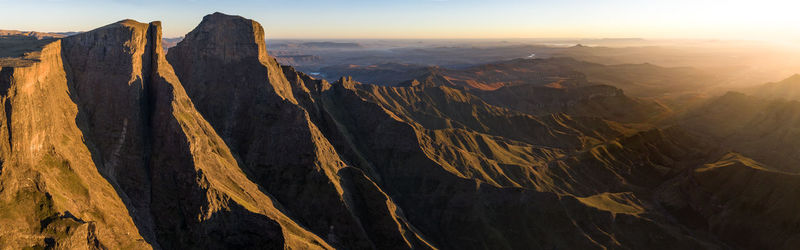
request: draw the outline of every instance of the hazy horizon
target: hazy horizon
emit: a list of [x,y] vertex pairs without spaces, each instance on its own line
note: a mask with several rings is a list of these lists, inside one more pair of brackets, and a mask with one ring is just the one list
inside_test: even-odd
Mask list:
[[127,1],[113,0],[42,0],[22,1],[0,0],[6,11],[0,18],[0,29],[49,32],[86,31],[124,19],[132,19],[143,22],[161,20],[165,37],[181,37],[196,26],[205,15],[215,12],[244,16],[262,22],[268,39],[531,39],[535,38],[572,39],[629,38],[662,39],[704,39],[770,41],[800,43],[800,30],[792,25],[800,22],[800,17],[792,13],[800,4],[788,1],[770,0],[753,3],[745,1],[674,1],[667,3],[648,3],[616,0],[597,2],[576,0],[560,2],[504,0],[491,2],[470,0],[412,0],[386,3],[362,0],[335,1],[310,0],[292,1],[252,1],[218,2],[203,0],[162,1],[142,0]]

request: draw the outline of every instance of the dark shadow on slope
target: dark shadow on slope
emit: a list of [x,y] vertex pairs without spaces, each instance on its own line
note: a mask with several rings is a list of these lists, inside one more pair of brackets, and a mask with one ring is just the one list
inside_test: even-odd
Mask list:
[[[304,109],[293,103],[290,88],[274,59],[263,53],[263,45],[252,42],[264,40],[260,25],[250,20],[217,13],[208,16],[182,41],[168,52],[167,57],[197,110],[208,122],[229,148],[246,176],[282,205],[286,214],[318,236],[335,235],[338,242],[334,247],[358,249],[373,248],[374,244],[342,199],[335,179],[328,176],[342,165],[336,152],[326,150],[324,138],[319,138]],[[229,48],[239,53],[232,57],[229,50],[222,54],[217,48]]]
[[[173,110],[174,94],[173,86],[164,79],[154,74],[150,87],[147,93],[152,110],[151,119],[152,152],[150,161],[152,186],[152,200],[151,211],[156,223],[159,242],[166,249],[192,248],[225,249],[257,248],[262,249],[281,249],[284,245],[283,230],[277,222],[263,215],[250,212],[224,194],[215,193],[209,194],[210,185],[201,170],[196,169],[190,143]],[[217,211],[207,218],[199,218],[210,208],[209,199],[218,199],[219,203],[228,204],[228,210]]]
[[338,174],[341,178],[342,185],[346,191],[345,196],[349,201],[350,208],[367,233],[377,249],[427,249],[434,248],[423,237],[421,232],[408,223],[407,219],[404,217],[400,208],[394,206],[394,203],[387,194],[381,191],[380,187],[368,178],[360,169],[353,167],[346,167],[339,170]]
[[[98,171],[114,188],[118,195],[126,206],[128,213],[131,217],[140,234],[146,242],[155,248],[159,248],[152,226],[151,215],[140,215],[140,213],[149,213],[149,209],[142,209],[149,201],[146,202],[138,200],[131,199],[114,176],[109,176],[107,172],[103,171],[104,162],[101,151],[95,143],[95,137],[91,128],[89,116],[89,112],[85,106],[81,103],[73,76],[72,70],[66,57],[63,51],[61,56],[66,76],[70,99],[76,104],[78,111],[75,120],[76,125],[83,135],[85,145],[90,153],[92,161],[99,171]],[[139,204],[138,209],[135,204]],[[141,85],[141,79],[139,81]]]
[[[3,122],[6,124],[0,124],[1,125],[6,127],[6,131],[2,131],[7,134],[7,141],[2,141],[2,148],[9,153],[11,152],[11,147],[13,140],[11,128],[11,118],[12,110],[11,103],[9,98],[4,98],[5,100],[2,104],[4,107],[4,111],[5,119]],[[6,68],[0,67],[0,96],[7,97],[11,86],[11,81],[13,76],[14,68]],[[7,159],[0,159],[0,175],[2,174],[3,164]]]

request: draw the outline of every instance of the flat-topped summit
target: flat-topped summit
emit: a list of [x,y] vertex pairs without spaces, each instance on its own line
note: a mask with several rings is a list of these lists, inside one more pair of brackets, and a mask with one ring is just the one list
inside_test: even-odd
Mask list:
[[213,57],[221,60],[225,62],[234,62],[249,58],[258,58],[265,61],[267,57],[263,27],[256,21],[239,16],[229,15],[217,12],[204,17],[202,21],[196,28],[186,35],[183,41],[176,46],[177,50],[185,49],[187,47],[191,47],[198,56]]
[[0,30],[0,37],[11,36],[27,37],[40,40],[50,38],[61,38],[66,36],[72,32],[58,33],[52,33],[32,31],[5,30]]
[[[234,93],[233,89],[255,89],[260,88],[266,84],[268,90],[277,93],[280,99],[284,99],[295,102],[290,86],[276,60],[268,55],[265,44],[264,30],[258,22],[238,16],[215,13],[204,17],[201,23],[174,47],[170,49],[167,58],[186,87],[188,93],[196,98],[203,99],[205,95],[213,93],[224,100],[235,100],[236,95],[249,96],[252,92],[245,93],[241,91]],[[207,93],[203,90],[216,90]],[[228,112],[220,110],[223,114]]]
[[5,36],[7,37],[0,36],[0,68],[5,67],[25,67],[30,66],[34,63],[40,61],[41,53],[44,47],[54,42],[56,39],[38,39],[26,36]]

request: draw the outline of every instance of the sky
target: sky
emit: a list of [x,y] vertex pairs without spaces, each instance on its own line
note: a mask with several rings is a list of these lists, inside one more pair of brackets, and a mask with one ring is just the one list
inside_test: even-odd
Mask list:
[[64,31],[85,31],[124,19],[133,19],[142,22],[161,20],[165,37],[179,37],[187,33],[199,23],[204,15],[216,12],[243,16],[260,22],[270,39],[443,39],[467,38],[476,39],[542,38],[626,38],[756,40],[800,43],[800,2],[785,0],[763,0],[755,1],[733,0],[677,0],[667,1],[623,0],[568,0],[552,1],[530,0],[402,0],[390,1],[368,0],[245,0],[237,1],[183,0],[0,0],[0,29],[53,32]]

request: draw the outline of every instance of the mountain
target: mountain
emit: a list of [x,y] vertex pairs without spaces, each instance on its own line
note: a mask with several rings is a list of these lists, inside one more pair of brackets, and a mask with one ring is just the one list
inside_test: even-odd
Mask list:
[[[603,187],[590,187],[584,190],[581,183],[604,183],[603,178],[614,179],[616,169],[605,169],[603,174],[582,173],[564,165],[587,157],[594,158],[592,150],[579,149],[597,142],[593,135],[600,131],[583,131],[586,124],[565,116],[540,119],[522,114],[506,117],[518,125],[506,129],[511,132],[522,130],[540,130],[546,138],[530,137],[515,141],[451,126],[456,122],[444,123],[440,129],[427,129],[416,123],[407,121],[408,117],[423,113],[410,110],[393,112],[394,108],[385,105],[397,101],[397,97],[384,103],[376,103],[364,98],[390,98],[398,89],[386,88],[390,93],[380,94],[381,89],[343,79],[329,85],[329,90],[322,92],[322,103],[332,103],[326,109],[334,120],[331,124],[340,129],[343,138],[331,141],[349,162],[358,162],[360,166],[379,178],[379,182],[404,210],[410,222],[432,239],[433,244],[450,248],[471,248],[468,238],[481,243],[481,248],[522,248],[533,245],[543,247],[593,247],[621,245],[648,245],[649,237],[626,239],[624,243],[614,242],[595,242],[606,238],[600,231],[613,230],[615,234],[637,231],[632,227],[616,227],[607,222],[591,223],[589,218],[602,218],[606,212],[580,202],[568,193],[582,191],[581,195],[591,194],[599,190],[610,190]],[[629,219],[641,226],[668,236],[673,228],[662,228],[648,219],[633,215]],[[478,117],[464,114],[454,107],[442,111],[465,123]],[[680,245],[696,247],[704,243],[692,237],[676,236]],[[564,237],[553,235],[557,231],[571,234],[577,241],[563,241]],[[502,114],[503,110],[483,104],[485,108]],[[585,221],[590,224],[576,225],[569,221]],[[398,96],[413,96],[398,91]],[[373,118],[369,113],[384,114]],[[523,235],[513,234],[514,231],[527,233]],[[454,232],[453,228],[466,228]],[[453,98],[464,98],[456,94]],[[590,164],[604,164],[599,161]]]
[[33,247],[86,248],[120,248],[229,247],[255,244],[280,245],[286,244],[328,247],[324,241],[300,227],[274,206],[273,199],[247,178],[225,144],[197,111],[164,57],[160,44],[160,23],[142,23],[126,20],[56,41],[43,47],[37,62],[25,67],[3,67],[5,141],[2,174],[2,200],[4,245],[12,248]]
[[[160,22],[121,21],[94,30],[59,39],[0,40],[15,45],[0,49],[10,59],[0,61],[0,161],[0,245],[5,248],[264,249],[591,249],[604,248],[671,249],[791,248],[797,245],[796,174],[776,170],[792,159],[769,153],[772,145],[795,145],[770,135],[760,142],[770,147],[739,147],[746,139],[725,141],[750,131],[773,131],[793,139],[794,119],[776,119],[783,111],[791,115],[795,102],[751,100],[734,94],[705,103],[671,127],[650,122],[667,108],[629,96],[613,86],[589,84],[581,73],[534,60],[535,67],[509,71],[519,75],[507,78],[498,66],[481,67],[481,80],[511,79],[497,88],[481,89],[494,84],[470,83],[448,72],[435,72],[400,86],[372,85],[344,77],[330,83],[279,63],[266,49],[263,27],[257,21],[216,12],[203,18],[199,25],[165,53]],[[724,123],[737,115],[736,109],[744,109],[743,123]],[[768,122],[750,130],[759,119]],[[786,110],[763,108],[786,105]]]
[[[254,21],[218,13],[204,18],[203,22],[175,47],[171,49],[168,58],[183,81],[190,97],[196,101],[198,109],[218,131],[240,161],[244,170],[251,174],[254,181],[271,193],[304,224],[319,235],[328,235],[341,246],[349,248],[368,248],[381,246],[376,244],[423,246],[427,244],[395,210],[395,206],[388,197],[381,197],[384,192],[359,170],[349,166],[340,159],[333,147],[298,102],[296,95],[302,95],[305,91],[292,86],[275,59],[268,56],[265,48],[263,28]],[[381,198],[359,205],[379,209],[359,217],[366,211],[353,209],[358,206],[349,199],[365,195],[375,195]],[[393,232],[370,230],[361,226],[368,223],[363,220],[372,221],[370,227],[397,228]],[[370,242],[370,238],[383,240]],[[346,189],[356,185],[357,189]]]
[[566,57],[554,57],[538,59],[516,59],[470,66],[465,68],[452,68],[430,67],[412,64],[385,63],[365,66],[351,65],[339,65],[323,67],[317,70],[328,77],[351,75],[355,80],[384,85],[392,85],[399,83],[406,85],[414,79],[421,81],[433,75],[441,76],[458,85],[468,89],[489,91],[504,87],[512,87],[522,85],[549,86],[563,88],[578,87],[590,85],[608,85],[616,87],[635,97],[649,97],[704,90],[720,82],[719,77],[691,67],[663,67],[647,63],[639,64],[603,64],[587,62]]
[[14,36],[27,37],[38,39],[55,38],[60,38],[74,34],[73,32],[59,33],[50,33],[42,32],[28,31],[6,30],[0,30],[0,37],[10,36]]
[[[445,86],[465,90],[491,104],[535,115],[540,115],[560,112],[573,115],[589,115],[629,123],[646,123],[665,119],[673,114],[672,108],[650,98],[638,98],[637,95],[665,94],[675,91],[680,91],[681,85],[692,86],[697,83],[689,78],[700,80],[709,78],[690,68],[664,68],[648,64],[640,65],[606,65],[583,62],[568,58],[551,58],[549,59],[520,59],[478,66],[466,69],[449,69],[437,67],[423,67],[416,65],[388,64],[365,66],[353,65],[345,68],[327,67],[320,70],[326,74],[332,72],[336,75],[350,73],[354,74],[354,79],[363,79],[368,82],[384,85],[390,81],[414,76],[413,80],[406,80],[393,85],[404,87],[414,86],[419,87]],[[629,89],[638,94],[630,96],[623,89]],[[670,105],[679,110],[682,105]]]
[[162,47],[166,50],[167,50],[173,47],[179,42],[184,39],[182,38],[184,37],[178,37],[174,38],[162,38]]
[[363,65],[356,65],[352,64],[342,65],[335,65],[323,67],[316,71],[320,72],[320,77],[330,81],[334,81],[343,76],[352,77],[355,81],[366,82],[371,84],[391,86],[408,80],[414,77],[426,74],[430,69],[425,66],[413,64],[393,63],[383,63],[385,64]]
[[779,82],[773,82],[752,88],[747,92],[755,96],[770,99],[800,100],[800,74],[796,74]]
[[[487,90],[494,90],[506,86],[531,85],[539,86],[574,87],[590,85],[585,75],[571,67],[560,64],[551,63],[552,59],[517,59],[509,61],[497,63],[481,65],[462,70],[451,70],[439,68],[432,68],[432,72],[427,75],[434,75],[446,79],[456,85],[461,86],[467,89]],[[426,78],[429,76],[421,76],[420,78]]]
[[558,88],[529,85],[503,87],[493,91],[474,91],[472,92],[489,103],[535,115],[561,112],[574,115],[595,116],[610,120],[628,123],[644,123],[653,122],[671,115],[671,109],[657,102],[628,96],[620,89],[607,85],[595,85],[571,88]]
[[308,64],[312,64],[317,62],[321,60],[321,58],[317,56],[311,55],[281,55],[279,56],[275,56],[279,63],[286,65]]
[[672,115],[671,108],[654,101],[627,96],[621,89],[607,85],[592,85],[588,83],[584,85],[567,87],[553,83],[545,85],[525,84],[506,86],[491,90],[483,90],[466,87],[439,73],[426,74],[424,78],[403,82],[397,85],[398,87],[435,88],[440,86],[463,90],[490,104],[533,115],[543,115],[555,113],[563,113],[571,115],[592,116],[627,123],[643,123],[654,122]]
[[798,203],[791,200],[796,197],[800,175],[768,170],[763,164],[736,153],[729,153],[722,156],[717,160],[698,167],[668,183],[658,196],[659,202],[664,208],[674,214],[676,219],[693,221],[686,223],[692,228],[701,228],[707,230],[728,242],[730,247],[743,249],[763,248],[774,249],[791,249],[798,246],[798,233],[795,229],[799,219],[795,212],[798,208]]
[[295,42],[279,43],[268,46],[273,49],[287,49],[291,48],[294,49],[298,48],[315,49],[354,49],[364,47],[360,44],[351,42],[343,42],[321,41],[317,41],[313,42]]
[[777,99],[766,99],[736,92],[731,92],[713,99],[686,114],[680,121],[682,126],[689,128],[702,136],[706,136],[719,143],[721,148],[744,153],[749,157],[766,164],[774,170],[796,173],[800,172],[800,168],[797,167],[800,162],[800,145],[795,138],[799,137],[798,130],[800,123],[800,102]]
[[664,67],[648,63],[634,64],[611,64],[611,65],[587,62],[570,58],[551,58],[551,63],[568,67],[585,74],[588,81],[597,84],[611,85],[622,89],[627,93],[633,96],[641,97],[662,96],[660,95],[700,91],[716,86],[720,81],[719,77],[701,70],[690,67]]

